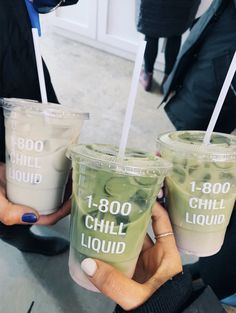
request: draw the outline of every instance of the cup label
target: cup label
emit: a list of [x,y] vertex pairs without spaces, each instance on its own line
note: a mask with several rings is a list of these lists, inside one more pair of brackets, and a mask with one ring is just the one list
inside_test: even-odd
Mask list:
[[[224,224],[226,220],[225,215],[220,211],[225,209],[225,199],[221,198],[222,199],[202,198],[198,196],[190,197],[188,203],[190,209],[204,210],[204,211],[208,210],[209,211],[217,210],[215,214],[202,214],[186,211],[185,220],[186,224],[194,224],[203,226],[218,225]],[[194,180],[190,183],[192,195],[197,192],[200,192],[203,196],[208,194],[212,196],[222,194],[226,194],[230,192],[231,186],[229,182],[220,183],[216,183],[204,182],[199,185],[198,186]]]
[[[86,229],[97,232],[114,236],[126,237],[126,225],[122,222],[116,223],[118,222],[111,221],[104,218],[100,219],[89,214],[87,214],[84,219],[84,225]],[[88,236],[83,232],[81,235],[81,246],[85,248],[90,249],[98,253],[113,254],[124,254],[126,247],[126,243],[122,241],[102,240],[96,237]],[[90,195],[85,198],[88,200],[88,209],[94,208],[99,212],[103,214],[105,213],[111,215],[116,216],[127,217],[131,214],[132,208],[131,203],[127,202],[122,203],[119,201],[113,201],[109,202],[107,199],[103,198],[99,200],[99,203],[93,203],[93,197],[94,196]]]
[[41,140],[35,140],[27,138],[19,137],[12,135],[10,138],[10,148],[8,152],[8,178],[12,180],[19,182],[17,183],[22,183],[38,185],[42,182],[42,174],[38,172],[41,168],[40,160],[38,156],[44,149],[44,142]]
[[124,273],[130,272],[134,267],[139,254],[141,250],[151,216],[151,210],[163,180],[163,176],[134,176],[94,166],[77,160],[72,162],[73,170],[73,190],[71,220],[70,231],[71,246],[76,252],[76,258],[80,264],[85,257],[98,258],[114,265]]
[[171,179],[167,178],[168,188],[168,206],[171,217],[175,224],[188,229],[195,229],[199,231],[203,228],[205,232],[223,229],[227,226],[230,216],[230,210],[232,210],[235,199],[234,187],[235,188],[233,181],[217,182],[216,183],[212,182],[191,181],[182,189]]
[[42,152],[44,148],[44,144],[42,140],[34,140],[27,138],[19,137],[15,136],[11,136],[11,145],[13,149],[16,149],[25,151],[29,151]]

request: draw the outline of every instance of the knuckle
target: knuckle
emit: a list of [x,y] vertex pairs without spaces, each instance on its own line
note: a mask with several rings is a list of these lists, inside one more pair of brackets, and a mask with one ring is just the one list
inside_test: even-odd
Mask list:
[[139,298],[134,295],[132,298],[128,299],[124,299],[124,301],[121,306],[122,306],[122,308],[126,311],[134,310],[135,309],[141,305],[144,301],[141,301],[140,298]]
[[167,278],[163,275],[158,276],[158,277],[154,275],[149,281],[147,285],[152,292],[156,290],[158,288],[164,283],[166,282]]
[[113,269],[110,269],[106,271],[105,275],[102,276],[102,281],[103,279],[104,286],[109,286],[109,289],[113,291],[114,289],[114,292],[117,288],[114,277],[114,273]]
[[21,211],[18,211],[14,205],[12,203],[8,202],[5,207],[3,212],[3,216],[2,216],[1,220],[5,225],[10,226],[15,224],[19,224],[20,217]]
[[131,294],[133,295],[129,297],[125,297],[124,301],[122,305],[123,309],[127,310],[127,311],[136,309],[141,305],[148,300],[155,290],[152,289],[152,290],[144,284],[145,285],[141,285],[135,290],[137,291]]
[[169,262],[168,261],[167,267],[172,274],[176,274],[180,272],[181,270],[182,272],[182,265],[181,260],[179,256],[176,256],[174,259],[174,255],[171,260],[173,261]]
[[7,214],[8,215],[5,214],[2,219],[2,223],[6,225],[6,226],[10,226],[14,224],[13,223],[11,217]]
[[51,226],[56,224],[58,222],[54,219],[49,221],[48,221],[47,225]]
[[99,281],[99,285],[101,286],[101,290],[107,294],[111,294],[115,295],[119,294],[119,295],[123,293],[122,286],[119,285],[115,277],[115,272],[111,267],[110,269],[106,269],[106,271],[104,272],[100,272],[96,278],[97,281]]

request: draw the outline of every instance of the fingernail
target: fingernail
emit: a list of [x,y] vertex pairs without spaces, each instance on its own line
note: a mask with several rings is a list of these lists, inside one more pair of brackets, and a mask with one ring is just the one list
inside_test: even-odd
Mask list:
[[161,189],[158,194],[157,198],[160,199],[164,196],[163,190]]
[[89,276],[92,277],[95,273],[97,269],[97,265],[95,261],[93,259],[89,258],[85,259],[81,262],[81,267],[84,272]]
[[35,223],[37,220],[37,216],[33,213],[26,213],[22,216],[21,220],[22,218],[22,222],[31,223]]

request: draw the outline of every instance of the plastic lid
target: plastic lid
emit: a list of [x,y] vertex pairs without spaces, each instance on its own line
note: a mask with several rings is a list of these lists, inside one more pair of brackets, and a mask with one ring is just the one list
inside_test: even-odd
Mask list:
[[2,98],[0,101],[0,106],[4,108],[4,110],[10,111],[25,111],[25,115],[32,114],[36,115],[38,114],[43,115],[48,117],[65,119],[69,118],[73,118],[86,120],[89,119],[89,113],[83,113],[79,112],[77,108],[66,105],[51,103],[41,103],[37,101],[24,99],[10,98]]
[[171,163],[161,158],[150,153],[146,153],[140,150],[126,149],[126,151],[124,159],[120,159],[118,156],[118,147],[110,145],[95,144],[89,145],[76,144],[71,146],[70,145],[67,155],[70,158],[75,161],[82,162],[88,162],[92,166],[96,168],[101,168],[105,170],[113,170],[120,173],[129,175],[146,176],[155,176],[166,175],[172,167]]
[[175,151],[181,154],[186,154],[187,158],[190,155],[199,158],[214,160],[231,161],[236,161],[236,136],[222,133],[214,132],[212,135],[210,144],[208,145],[203,144],[203,140],[205,133],[204,131],[174,131],[166,133],[160,135],[157,141],[161,147],[166,148],[170,150]]

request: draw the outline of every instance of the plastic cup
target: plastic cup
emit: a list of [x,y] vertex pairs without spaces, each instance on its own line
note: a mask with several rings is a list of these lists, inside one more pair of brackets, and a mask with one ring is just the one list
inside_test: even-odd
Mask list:
[[158,140],[158,148],[163,158],[173,163],[173,169],[170,175],[165,180],[167,188],[167,206],[173,226],[177,245],[180,251],[187,254],[192,254],[200,257],[213,255],[219,251],[223,243],[226,230],[234,205],[236,197],[236,136],[213,132],[210,145],[203,145],[204,131],[175,131],[161,135]]
[[98,291],[81,271],[80,263],[87,257],[100,259],[112,265],[129,277],[133,275],[138,256],[141,250],[148,224],[150,220],[152,207],[164,178],[171,167],[170,163],[154,155],[138,151],[127,149],[124,159],[118,158],[118,147],[106,145],[73,145],[68,152],[68,156],[72,159],[73,175],[73,188],[70,239],[69,271],[72,277],[80,286],[93,291]]
[[84,120],[89,118],[87,113],[80,113],[76,110],[64,105],[52,104],[53,103],[44,104],[33,101],[20,99],[4,99],[1,104],[4,110],[5,123],[6,153],[6,164],[7,196],[10,201],[35,208],[41,214],[49,214],[55,212],[62,203],[66,184],[71,167],[71,163],[65,155],[68,145],[73,142],[77,142]]

